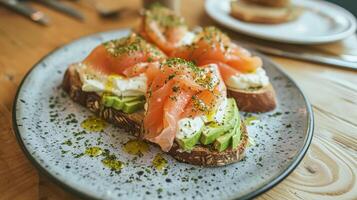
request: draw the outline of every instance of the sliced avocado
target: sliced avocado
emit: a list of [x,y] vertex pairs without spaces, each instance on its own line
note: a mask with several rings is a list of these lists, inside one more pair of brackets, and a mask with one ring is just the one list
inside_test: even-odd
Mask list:
[[235,121],[236,121],[236,124],[233,129],[227,132],[223,135],[219,137],[215,140],[214,145],[215,149],[221,152],[222,151],[226,150],[232,142],[232,149],[233,147],[233,137],[237,135],[237,129],[240,133],[240,126],[239,113],[238,116]]
[[106,107],[112,107],[114,100],[115,102],[117,97],[113,96],[104,95],[102,98],[103,105]]
[[113,102],[112,106],[111,107],[117,110],[122,110],[124,106],[124,102],[118,98],[116,98]]
[[142,101],[134,101],[128,102],[124,102],[124,105],[122,109],[123,112],[130,114],[142,109],[143,109],[145,102],[145,101],[140,100]]
[[145,97],[143,96],[126,96],[128,97],[123,97],[120,99],[122,102],[126,102],[137,101],[145,100]]
[[176,140],[178,143],[181,149],[183,149],[185,151],[189,151],[193,149],[193,148],[199,141],[202,131],[203,127],[200,131],[198,131],[189,137],[176,138]]
[[107,95],[104,95],[102,98],[103,105],[106,107],[111,107],[117,110],[121,110],[123,107],[123,103],[120,97]]
[[239,122],[239,127],[237,127],[237,128],[234,135],[232,137],[232,149],[236,149],[238,147],[241,140],[241,133],[240,124]]
[[220,152],[223,151],[228,148],[228,147],[231,143],[231,139],[234,134],[233,130],[227,132],[223,135],[222,135],[215,140],[213,146],[214,144],[214,148]]
[[232,99],[228,99],[225,116],[224,117],[223,123],[217,127],[206,126],[203,131],[200,139],[201,143],[205,145],[213,143],[215,140],[226,132],[234,128],[236,121],[234,120],[239,114],[235,101]]
[[234,126],[235,127],[223,135],[219,137],[215,140],[214,145],[215,149],[216,149],[221,152],[228,148],[231,143],[233,148],[233,135],[234,137],[237,133],[237,129],[240,133],[240,116],[236,105],[234,102],[234,118],[232,119],[232,123],[235,123]]
[[232,113],[231,116],[230,120],[226,122],[231,128],[235,128],[238,125],[240,125],[240,119],[239,110],[236,104],[236,101],[234,99],[230,98],[229,97],[228,101],[230,105],[231,113]]
[[222,135],[227,131],[227,127],[223,126],[216,127],[214,128],[205,126],[203,130],[201,135],[200,142],[205,145],[207,145],[213,143],[218,137]]
[[127,113],[131,113],[141,109],[143,108],[143,104],[145,103],[145,96],[135,96],[121,97],[108,95],[104,95],[102,98],[103,105],[106,107],[111,107],[117,110],[122,110]]

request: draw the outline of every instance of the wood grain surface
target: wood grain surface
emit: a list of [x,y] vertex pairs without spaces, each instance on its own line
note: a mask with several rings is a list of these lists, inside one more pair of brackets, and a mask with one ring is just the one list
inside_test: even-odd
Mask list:
[[[135,27],[139,21],[137,11],[141,6],[141,0],[119,1],[121,6],[126,8],[124,12],[116,18],[103,19],[98,16],[88,1],[81,1],[65,2],[73,5],[84,13],[86,18],[85,22],[79,22],[40,5],[34,4],[36,8],[43,10],[51,17],[51,25],[47,27],[40,26],[0,6],[0,166],[0,199],[77,199],[74,195],[65,191],[40,174],[36,170],[29,162],[21,150],[12,131],[11,122],[11,114],[15,93],[20,82],[26,73],[35,63],[52,50],[81,36],[101,31],[127,27]],[[257,198],[258,199],[357,199],[357,72],[321,65],[275,57],[270,57],[276,62],[299,84],[312,104],[315,115],[315,132],[312,144],[304,159],[293,173],[277,186]],[[182,14],[191,26],[217,25],[204,13],[203,6],[204,1],[182,0]],[[353,46],[350,39],[348,42],[333,44],[317,47],[332,52],[344,52],[350,50],[355,51],[357,44]],[[224,29],[238,39],[244,37]]]

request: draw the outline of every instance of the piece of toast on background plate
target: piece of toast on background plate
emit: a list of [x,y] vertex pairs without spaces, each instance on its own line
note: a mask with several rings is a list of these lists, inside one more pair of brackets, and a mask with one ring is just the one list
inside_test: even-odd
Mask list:
[[236,18],[242,21],[246,22],[268,24],[278,24],[295,20],[301,15],[302,9],[300,7],[293,5],[288,1],[279,1],[253,0],[238,0],[231,2],[231,15]]

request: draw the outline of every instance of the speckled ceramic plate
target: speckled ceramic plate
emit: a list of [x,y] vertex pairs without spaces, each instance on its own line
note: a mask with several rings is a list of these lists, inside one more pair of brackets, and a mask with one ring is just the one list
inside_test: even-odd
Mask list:
[[[207,168],[195,166],[178,162],[168,155],[162,154],[169,164],[165,170],[160,170],[152,166],[153,159],[158,153],[162,153],[157,147],[151,146],[149,151],[141,156],[134,156],[123,151],[123,144],[134,137],[117,128],[109,125],[101,132],[84,131],[80,126],[81,122],[92,115],[88,110],[72,101],[62,90],[60,86],[65,70],[70,63],[81,61],[95,46],[106,40],[121,37],[128,34],[130,30],[119,30],[84,37],[60,48],[51,53],[34,66],[24,79],[19,88],[14,105],[13,114],[13,126],[19,141],[28,157],[39,170],[67,189],[87,198],[116,199],[226,199],[240,198],[245,199],[251,198],[269,189],[285,178],[298,164],[307,150],[311,140],[313,131],[313,115],[309,104],[296,84],[272,62],[263,56],[264,64],[278,97],[278,106],[276,110],[263,114],[253,114],[241,113],[244,117],[255,116],[258,120],[248,127],[250,136],[254,138],[256,145],[248,149],[244,161],[223,167]],[[103,155],[91,157],[84,153],[88,147],[96,147],[107,150],[126,166],[120,171],[114,171],[103,165]]]

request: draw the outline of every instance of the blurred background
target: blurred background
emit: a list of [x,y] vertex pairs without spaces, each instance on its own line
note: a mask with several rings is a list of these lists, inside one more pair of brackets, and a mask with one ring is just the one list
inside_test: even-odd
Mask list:
[[[356,26],[356,19],[350,19],[349,24],[342,22],[349,14],[335,6],[332,7],[337,13],[317,7],[309,10],[298,19],[279,24],[259,24],[244,22],[231,16],[228,10],[229,0],[194,0],[73,0],[0,0],[0,67],[4,67],[5,63],[12,67],[8,69],[12,74],[25,73],[18,69],[26,69],[31,66],[50,51],[82,36],[98,32],[126,28],[136,29],[140,22],[140,12],[151,3],[158,2],[173,9],[186,19],[187,24],[191,27],[214,25],[220,28],[234,39],[250,48],[272,55],[297,59],[351,69],[357,69],[357,41],[355,32]],[[279,41],[280,30],[289,32],[281,32],[281,36],[287,36],[294,37],[295,32],[300,39],[306,39],[305,36],[316,35],[316,28],[322,31],[321,35],[330,34],[339,36],[338,40],[331,42],[297,44],[293,42]],[[346,9],[355,16],[357,15],[357,0],[330,0],[329,1]],[[276,0],[284,2],[289,6],[301,2],[308,2],[308,0],[301,1],[297,0]],[[213,7],[210,15],[207,5],[211,2],[226,5]],[[345,29],[341,25],[350,29],[342,36],[332,29]],[[226,22],[218,19],[234,20],[235,25],[227,26]],[[13,52],[23,52],[27,55],[22,57],[22,61],[18,62],[18,54]],[[273,40],[264,37],[274,33],[279,35]],[[310,0],[316,4],[327,2],[323,1]],[[273,0],[254,0],[259,1],[275,2]],[[319,18],[326,18],[320,24]],[[315,16],[317,21],[309,20]],[[237,0],[241,1],[255,1],[253,0]],[[260,31],[260,37],[256,36]],[[284,10],[282,12],[290,12]]]
[[[350,37],[356,25],[355,19],[348,31],[344,32],[343,37],[336,32],[340,31],[347,22],[343,22],[346,13],[338,13],[338,6],[334,8],[336,12],[317,8],[304,8],[304,13],[299,18],[291,20],[289,16],[282,16],[287,21],[280,24],[256,24],[232,17],[226,7],[229,0],[222,1],[216,0],[216,4],[223,4],[213,9],[210,15],[207,4],[213,1],[199,0],[195,1],[189,0],[0,0],[0,43],[4,48],[0,52],[4,55],[11,51],[4,51],[4,49],[17,48],[16,43],[17,39],[22,38],[29,43],[21,43],[21,45],[38,46],[38,48],[50,47],[54,48],[81,36],[97,32],[122,28],[136,28],[140,21],[140,12],[151,3],[158,2],[174,10],[185,18],[188,24],[192,28],[199,26],[216,25],[229,34],[233,39],[246,42],[249,47],[270,54],[318,62],[324,61],[328,64],[351,67],[350,63],[345,63],[347,57],[352,58],[352,62],[357,62],[357,50],[351,47],[357,44],[355,35]],[[357,11],[357,0],[330,0],[329,1],[346,9],[356,17]],[[323,40],[323,42],[311,41],[296,42],[293,37],[296,32],[297,39],[303,40],[305,36],[318,36],[318,30],[320,35],[331,34],[340,38],[333,40]],[[276,2],[285,2],[285,7],[279,8],[275,15],[290,15],[290,7],[301,1],[294,0],[277,0]],[[282,36],[291,36],[288,41],[273,35],[279,34],[281,30],[285,31],[290,30],[290,32],[282,32]],[[270,0],[236,0],[240,2],[274,2]],[[283,52],[278,52],[277,49],[285,49],[297,55],[288,55]],[[301,51],[308,51],[315,56],[302,57]],[[257,8],[253,6],[243,10],[249,14],[250,10],[254,13]],[[43,55],[48,52],[37,49],[33,54]],[[316,4],[324,1],[310,0]],[[227,20],[235,20],[234,25],[226,25],[234,23]],[[276,9],[265,6],[267,10]],[[265,47],[276,47],[276,49],[269,49]],[[218,20],[226,17],[226,21]],[[352,53],[355,57],[347,56]],[[11,43],[5,35],[9,36]],[[331,63],[328,59],[334,59]]]
[[339,5],[344,8],[348,10],[353,14],[354,14],[355,17],[357,17],[357,1],[353,0],[326,0],[328,1]]

